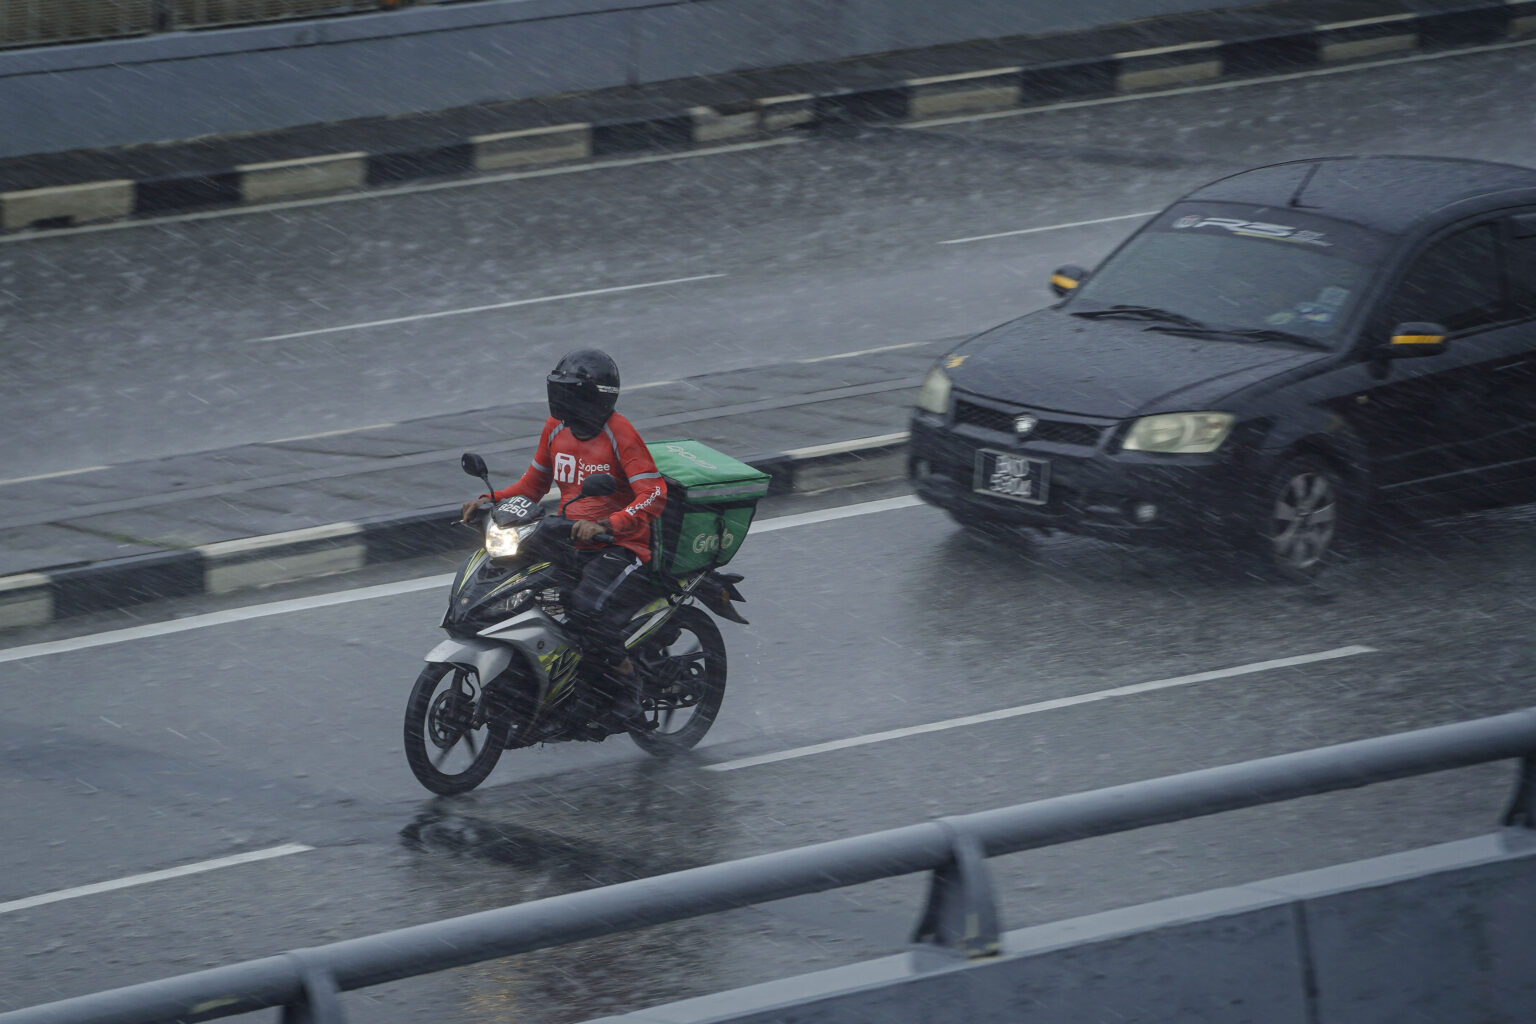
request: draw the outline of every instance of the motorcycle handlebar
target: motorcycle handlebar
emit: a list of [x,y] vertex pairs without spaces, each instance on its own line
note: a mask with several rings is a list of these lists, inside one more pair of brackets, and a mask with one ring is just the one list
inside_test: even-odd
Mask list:
[[[566,524],[566,529],[560,533],[561,538],[574,545],[576,542],[574,538],[570,536],[569,531],[578,520],[567,520],[559,516],[552,516],[545,521],[560,520]],[[612,543],[614,539],[613,535],[607,532],[603,532],[593,536],[588,543]]]

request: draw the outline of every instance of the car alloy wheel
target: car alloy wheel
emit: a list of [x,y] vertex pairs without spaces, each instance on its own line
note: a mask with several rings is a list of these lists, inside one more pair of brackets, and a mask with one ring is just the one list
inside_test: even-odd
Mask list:
[[1270,546],[1271,564],[1280,575],[1290,579],[1305,580],[1313,578],[1326,566],[1334,552],[1341,520],[1342,494],[1338,474],[1324,462],[1314,457],[1299,457],[1288,462],[1276,476],[1266,536]]

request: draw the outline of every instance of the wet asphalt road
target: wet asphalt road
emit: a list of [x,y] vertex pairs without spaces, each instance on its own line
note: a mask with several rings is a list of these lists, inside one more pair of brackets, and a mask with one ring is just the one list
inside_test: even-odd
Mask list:
[[[1536,165],[1536,104],[1517,101],[1536,92],[1536,47],[1529,46],[1298,79],[916,128],[886,128],[728,153],[639,162],[549,176],[405,190],[363,198],[32,239],[0,239],[0,431],[13,440],[0,463],[0,479],[392,422],[539,396],[547,366],[575,345],[598,343],[614,352],[631,383],[970,333],[1046,303],[1046,275],[1061,263],[1093,263],[1139,222],[1134,218],[1070,229],[1058,226],[1148,212],[1214,177],[1260,163],[1325,153],[1407,152],[1482,157]],[[1051,226],[1057,230],[964,242],[988,234]],[[634,290],[559,299],[615,287]]]
[[[301,842],[307,853],[0,914],[0,1007],[17,1006],[629,878],[962,812],[1524,707],[1532,703],[1535,542],[1530,508],[1401,527],[1313,591],[1260,585],[1204,560],[1056,538],[1021,549],[975,543],[932,509],[909,508],[754,536],[741,556],[751,627],[724,627],[733,662],[725,714],[695,761],[659,765],[623,742],[512,753],[484,789],[461,801],[432,800],[411,780],[399,748],[399,711],[440,612],[435,589],[0,664],[0,787],[8,838],[0,903],[243,851]],[[538,372],[574,339],[603,342],[644,380],[965,332],[1040,303],[1053,265],[1094,260],[1135,220],[951,245],[949,239],[1152,210],[1185,189],[1240,166],[1326,151],[1449,153],[1536,163],[1530,92],[1536,69],[1526,49],[1235,89],[914,130],[891,129],[732,154],[0,245],[0,322],[11,358],[0,372],[0,421],[11,444],[1,477],[360,425],[532,396],[537,386],[507,374],[508,337]],[[892,952],[919,914],[923,881],[913,877],[472,968],[347,998],[370,1018],[565,1022]],[[994,863],[1009,928],[1482,832],[1495,824],[1514,773],[1501,765],[1043,850]],[[726,772],[705,765],[1066,696],[1357,645],[1375,651]],[[262,343],[279,334],[708,273],[727,277]],[[448,566],[424,563],[272,592],[270,599],[443,573]],[[111,616],[5,638],[4,647],[122,626]],[[251,602],[248,597],[149,610],[190,615]],[[779,502],[773,515],[885,492]]]
[[[747,575],[749,628],[723,624],[732,662],[726,709],[695,757],[661,764],[622,740],[509,753],[484,787],[463,799],[433,799],[412,780],[400,749],[399,714],[422,653],[436,641],[440,588],[0,663],[0,734],[10,837],[1,902],[290,842],[314,848],[291,856],[4,913],[0,1006],[15,1006],[608,883],[971,811],[1529,706],[1536,659],[1530,637],[1536,545],[1530,508],[1423,524],[1401,542],[1379,541],[1318,590],[1261,585],[1220,563],[1061,538],[1010,546],[976,541],[920,505],[753,535],[733,566]],[[453,972],[355,997],[373,1020],[574,1020],[899,951],[920,913],[923,879],[912,876]],[[1511,791],[1513,765],[1481,767],[994,860],[1006,926],[1014,927],[1491,831]],[[1237,675],[770,763],[736,766],[745,758],[1125,686],[1356,646],[1373,650],[1309,665]],[[445,566],[426,562],[350,584],[437,575]],[[776,504],[772,516],[813,505],[801,498]],[[340,587],[274,590],[273,600]]]

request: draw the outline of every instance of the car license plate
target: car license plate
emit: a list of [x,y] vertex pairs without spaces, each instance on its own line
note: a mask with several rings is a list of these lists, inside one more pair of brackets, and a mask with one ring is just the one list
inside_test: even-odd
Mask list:
[[1030,458],[1013,453],[983,449],[976,454],[974,491],[1034,504],[1046,503],[1049,481],[1049,463],[1044,460]]

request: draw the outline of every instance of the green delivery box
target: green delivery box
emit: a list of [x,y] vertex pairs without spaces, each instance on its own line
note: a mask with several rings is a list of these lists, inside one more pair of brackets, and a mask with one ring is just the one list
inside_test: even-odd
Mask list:
[[768,493],[769,475],[696,441],[685,439],[651,443],[647,446],[667,484],[666,505],[652,532],[652,570],[665,575],[679,575],[729,563],[748,532],[758,501]]

